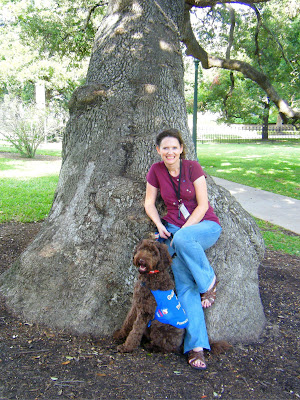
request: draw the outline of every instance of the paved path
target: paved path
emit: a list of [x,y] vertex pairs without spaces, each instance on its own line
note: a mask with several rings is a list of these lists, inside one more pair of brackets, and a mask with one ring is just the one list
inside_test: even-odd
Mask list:
[[280,195],[274,194],[270,192],[258,189],[232,182],[220,178],[214,177],[213,178],[216,184],[222,186],[226,189],[233,195],[246,211],[255,217],[269,222],[296,233],[300,235],[300,200],[295,199]]

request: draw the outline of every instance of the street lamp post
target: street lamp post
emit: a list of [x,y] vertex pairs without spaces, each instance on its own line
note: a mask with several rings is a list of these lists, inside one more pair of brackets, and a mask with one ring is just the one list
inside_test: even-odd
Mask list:
[[195,75],[194,94],[193,114],[193,134],[192,136],[196,154],[197,156],[197,109],[198,89],[198,70],[199,60],[195,59],[194,61],[195,65]]

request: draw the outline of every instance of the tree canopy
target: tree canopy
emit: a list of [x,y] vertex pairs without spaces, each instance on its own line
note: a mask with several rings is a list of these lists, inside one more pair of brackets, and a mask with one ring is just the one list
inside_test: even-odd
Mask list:
[[[248,2],[232,0],[185,0],[184,27],[181,33],[181,39],[186,48],[186,54],[200,60],[203,69],[218,69],[230,71],[231,75],[221,73],[224,92],[215,91],[217,85],[211,85],[211,97],[219,96],[219,107],[223,108],[227,118],[234,114],[234,106],[242,93],[250,92],[253,103],[250,107],[255,114],[261,108],[265,97],[276,106],[284,121],[290,120],[297,121],[299,117],[299,63],[296,58],[299,53],[299,5],[296,1],[278,0],[253,0]],[[16,49],[16,37],[13,45],[11,41],[13,36],[20,37],[22,47],[17,50],[19,61],[13,60],[17,65],[18,74],[12,72],[7,66],[11,58],[6,44],[1,64],[2,68],[2,87],[6,87],[21,80],[25,88],[30,86],[30,79],[35,75],[40,79],[45,79],[49,88],[56,85],[56,93],[67,93],[68,98],[77,82],[69,71],[82,71],[80,67],[90,54],[96,30],[107,7],[108,1],[78,0],[74,1],[66,0],[34,1],[28,0],[18,1],[0,0],[4,6],[2,30],[5,38],[9,37],[10,47]],[[197,14],[198,24],[191,24],[191,15],[198,10],[202,10],[201,14]],[[254,88],[247,83],[248,79],[258,85]],[[205,100],[211,104],[209,95]],[[237,89],[235,96],[233,89],[235,85]],[[233,71],[236,77],[234,86]],[[83,73],[77,77],[82,79]]]
[[[261,67],[261,53],[258,47],[258,33],[261,23],[261,16],[259,10],[254,3],[265,3],[268,1],[253,1],[249,2],[227,1],[196,1],[186,0],[185,24],[185,28],[181,39],[187,48],[186,53],[200,60],[202,68],[209,69],[214,67],[242,73],[244,77],[248,78],[257,84],[266,94],[269,99],[275,104],[278,109],[280,114],[285,121],[289,118],[291,119],[298,120],[300,115],[299,111],[292,109],[279,93],[272,84],[270,79]],[[234,13],[231,9],[231,29],[228,38],[228,44],[225,57],[208,53],[205,49],[203,44],[197,39],[192,27],[190,17],[190,11],[193,7],[197,7],[201,8],[211,6],[218,4],[225,4],[230,5],[230,3],[234,3],[247,4],[255,11],[257,20],[257,31],[252,41],[256,48],[255,52],[258,58],[258,68],[256,68],[255,62],[251,62],[241,59],[231,58],[231,49],[234,37]]]
[[[300,82],[299,78],[300,66],[297,59],[300,49],[299,13],[295,4],[284,0],[282,1],[272,1],[265,4],[258,9],[254,6],[238,5],[218,5],[214,7],[201,10],[196,13],[196,23],[192,24],[198,38],[205,42],[208,50],[214,55],[223,53],[228,57],[234,57],[250,63],[258,70],[266,74],[283,98],[287,99],[293,108],[300,108]],[[228,122],[242,122],[254,123],[259,121],[269,100],[265,91],[239,72],[213,69],[213,71],[204,70],[200,80],[199,101],[199,108],[203,111],[208,110],[222,113],[222,118]],[[274,105],[271,109],[272,122],[276,122],[278,115],[277,109]],[[219,44],[219,50],[215,45],[217,40]]]
[[[75,88],[83,82],[87,71],[88,60],[97,26],[104,11],[102,7],[91,6],[86,2],[54,1],[33,1],[29,0],[17,1],[1,0],[2,12],[0,17],[1,25],[1,33],[0,40],[2,52],[0,62],[0,96],[6,93],[19,98],[26,102],[34,99],[34,88],[35,82],[41,81],[45,82],[47,100],[53,107],[53,101],[65,106]],[[88,16],[91,11],[94,12],[93,23]]]

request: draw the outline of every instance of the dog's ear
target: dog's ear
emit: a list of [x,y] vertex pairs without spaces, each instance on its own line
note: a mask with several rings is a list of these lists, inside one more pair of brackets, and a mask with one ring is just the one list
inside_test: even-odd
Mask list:
[[134,249],[133,254],[133,258],[135,255],[136,254],[143,243],[145,239],[141,239],[137,244],[135,248]]
[[138,251],[141,244],[141,240],[135,247],[133,251],[132,255],[133,263],[134,261],[135,255],[136,255]]
[[172,258],[169,253],[168,248],[166,244],[162,243],[156,241],[155,244],[157,247],[160,253],[160,259],[165,268],[171,266],[172,262]]

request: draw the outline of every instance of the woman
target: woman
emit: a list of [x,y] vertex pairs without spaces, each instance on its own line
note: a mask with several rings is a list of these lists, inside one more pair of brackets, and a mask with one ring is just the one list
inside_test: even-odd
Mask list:
[[[161,240],[166,240],[171,255],[176,253],[172,266],[178,298],[186,311],[189,320],[189,324],[186,330],[184,345],[184,353],[188,353],[188,362],[195,369],[206,369],[206,364],[203,352],[204,348],[210,350],[203,309],[211,306],[215,299],[217,281],[215,274],[206,256],[204,251],[216,243],[222,230],[218,219],[208,201],[206,181],[205,175],[198,161],[184,160],[184,144],[178,130],[170,129],[162,132],[156,137],[156,150],[161,157],[162,161],[152,165],[147,175],[147,182],[145,202],[145,209],[147,214],[156,226]],[[162,220],[155,205],[159,190],[167,208],[167,214]]]

